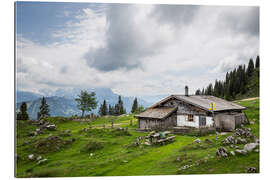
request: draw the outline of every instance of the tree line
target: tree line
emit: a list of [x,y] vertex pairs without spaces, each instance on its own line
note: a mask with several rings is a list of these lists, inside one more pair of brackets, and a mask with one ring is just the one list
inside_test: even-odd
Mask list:
[[226,75],[225,80],[215,80],[214,86],[211,82],[208,86],[207,86],[201,90],[197,89],[195,93],[197,95],[212,95],[218,97],[223,98],[227,100],[231,100],[235,99],[237,95],[242,95],[246,94],[249,88],[249,82],[251,82],[252,81],[254,77],[258,79],[259,79],[259,75],[260,59],[259,54],[256,58],[255,65],[252,57],[249,61],[247,69],[244,63],[244,65],[240,65],[236,68],[235,68],[231,71],[226,73]]
[[[81,117],[85,117],[85,112],[89,111],[90,112],[93,110],[97,108],[97,101],[95,92],[88,93],[87,91],[81,91],[81,92],[75,100],[77,103],[77,108],[82,111],[82,113]],[[99,110],[98,112],[100,116],[111,115],[119,115],[126,114],[126,110],[123,102],[121,96],[119,96],[118,99],[118,103],[114,105],[110,105],[108,106],[106,101],[105,99],[101,105],[100,104]],[[46,102],[46,100],[43,96],[41,103],[40,110],[37,114],[37,118],[38,120],[43,118],[50,117],[49,110],[49,106]],[[16,115],[16,119],[19,120],[29,120],[29,117],[27,113],[27,106],[26,102],[22,102],[21,107],[20,105],[20,110]],[[141,106],[138,106],[137,98],[135,98],[133,102],[131,113],[139,113],[143,111],[145,107]]]

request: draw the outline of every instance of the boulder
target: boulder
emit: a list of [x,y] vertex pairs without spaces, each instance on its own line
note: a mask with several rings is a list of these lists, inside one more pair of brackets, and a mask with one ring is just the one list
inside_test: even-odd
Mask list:
[[35,159],[38,161],[40,161],[42,158],[42,156],[39,156]]
[[56,125],[54,124],[50,124],[46,126],[46,129],[49,130],[56,130]]
[[201,141],[198,137],[198,139],[196,139],[192,142],[198,143],[201,143]]
[[37,164],[39,165],[42,164],[46,163],[48,161],[45,157],[45,159],[39,160]]
[[232,136],[229,136],[225,138],[222,142],[222,143],[226,145],[233,144],[237,144],[238,142],[238,140]]
[[257,143],[249,143],[245,145],[244,148],[245,151],[250,152],[254,150],[259,144]]
[[237,154],[246,155],[247,153],[247,151],[245,150],[236,149],[235,152]]
[[247,140],[243,138],[239,137],[237,139],[238,144],[246,144],[247,142]]
[[29,160],[33,160],[35,158],[34,154],[30,154],[29,156],[28,154],[28,158]]
[[219,147],[217,151],[216,150],[216,155],[222,157],[227,157],[228,155],[227,149],[223,147]]
[[246,168],[246,173],[256,173],[257,172],[257,168],[253,167],[248,167],[250,168]]

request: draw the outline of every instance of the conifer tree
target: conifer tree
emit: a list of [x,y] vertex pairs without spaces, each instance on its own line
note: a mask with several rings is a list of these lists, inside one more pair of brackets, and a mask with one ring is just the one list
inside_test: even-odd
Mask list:
[[38,120],[43,118],[48,117],[50,116],[49,111],[49,106],[46,102],[46,100],[43,96],[41,103],[40,110],[37,115],[37,118]]
[[254,70],[254,63],[252,57],[249,61],[248,67],[247,70],[247,77],[250,78],[251,77]]
[[27,111],[27,104],[24,102],[23,101],[20,107],[20,111],[17,115],[17,120],[29,120],[29,117]]
[[260,61],[259,54],[256,58],[256,60],[255,67],[258,68],[259,68],[260,64]]
[[131,113],[135,113],[137,111],[138,107],[138,105],[137,98],[135,98],[133,102]]

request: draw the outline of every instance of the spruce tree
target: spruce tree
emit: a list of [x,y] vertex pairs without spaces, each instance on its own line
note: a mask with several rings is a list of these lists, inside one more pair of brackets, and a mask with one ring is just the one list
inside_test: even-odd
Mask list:
[[17,120],[29,120],[29,117],[27,111],[27,104],[24,102],[23,101],[20,107],[20,111],[17,115]]
[[256,60],[255,67],[258,68],[259,68],[260,64],[260,61],[259,54],[256,58]]
[[137,98],[135,98],[133,102],[131,113],[135,113],[137,111],[138,107],[138,105]]
[[195,91],[195,95],[201,95],[201,93],[200,89],[198,89]]
[[248,67],[247,70],[247,77],[250,78],[251,77],[254,70],[254,63],[252,57],[249,61]]
[[103,115],[107,115],[108,113],[108,109],[107,104],[105,99],[103,103],[103,109],[102,107],[103,111]]
[[50,116],[49,111],[49,106],[46,102],[46,100],[43,96],[41,103],[40,110],[37,115],[38,120],[44,118],[49,117]]
[[109,105],[108,113],[109,115],[113,115],[113,109],[111,105]]

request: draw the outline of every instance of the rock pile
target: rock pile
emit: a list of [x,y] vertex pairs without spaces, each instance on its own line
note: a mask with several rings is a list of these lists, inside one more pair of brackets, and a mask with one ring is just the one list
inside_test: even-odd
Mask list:
[[256,143],[249,143],[245,145],[244,148],[245,151],[250,152],[254,150],[256,148],[258,148],[256,147],[260,144]]
[[219,147],[217,151],[216,150],[216,155],[222,157],[227,157],[228,156],[228,152],[226,148],[222,147]]
[[249,129],[243,128],[239,128],[235,130],[234,135],[235,136],[240,136],[248,138],[250,138],[252,135]]
[[197,143],[201,143],[201,141],[198,137],[198,139],[196,139],[192,142]]
[[248,167],[250,168],[246,168],[246,173],[256,173],[257,172],[257,168],[253,167]]

